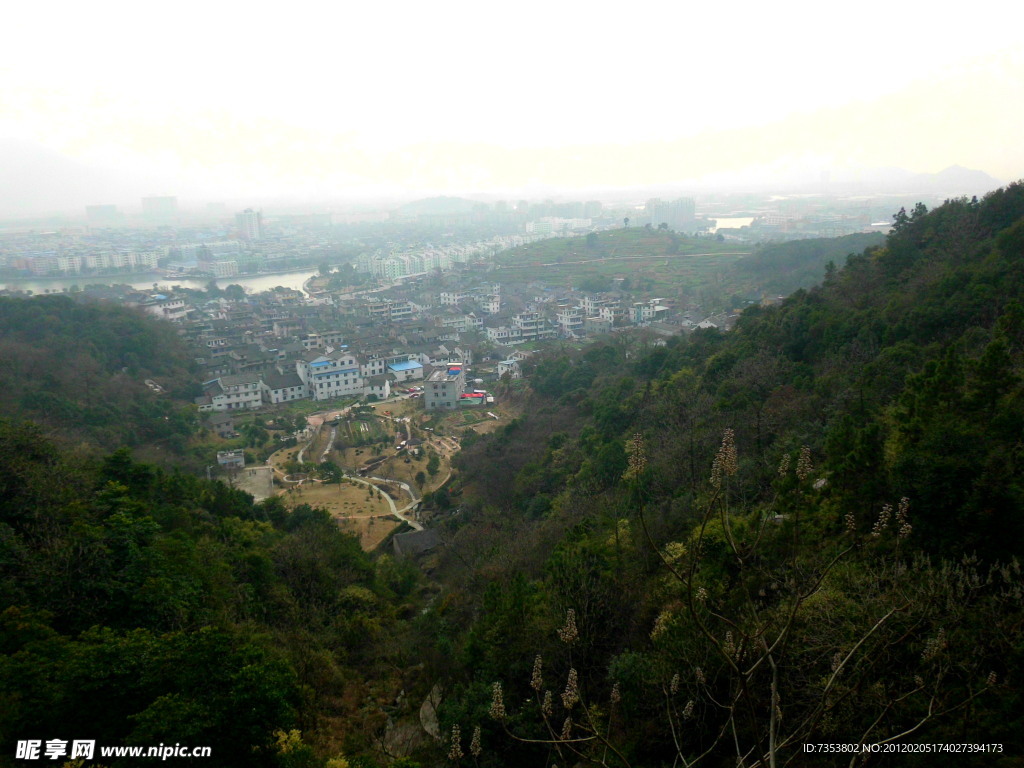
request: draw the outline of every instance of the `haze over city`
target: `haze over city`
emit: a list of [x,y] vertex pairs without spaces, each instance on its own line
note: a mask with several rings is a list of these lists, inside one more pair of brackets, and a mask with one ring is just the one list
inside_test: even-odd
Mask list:
[[141,195],[165,193],[188,199],[335,201],[368,197],[485,193],[521,195],[677,184],[692,189],[806,181],[867,179],[886,166],[924,175],[955,165],[982,170],[1004,183],[1024,176],[1024,153],[1018,141],[1024,121],[1024,62],[1015,25],[990,22],[1007,8],[985,0],[970,13],[921,3],[892,5],[874,0],[837,11],[806,2],[731,5],[729,10],[648,2],[615,9],[572,3],[482,7],[473,3],[330,6],[301,2],[268,14],[248,6],[181,3],[164,13],[126,2],[64,7],[56,19],[51,8],[25,4],[10,12],[13,34],[0,52],[0,160],[7,169],[0,182],[0,215],[23,215],[99,203],[136,204]]

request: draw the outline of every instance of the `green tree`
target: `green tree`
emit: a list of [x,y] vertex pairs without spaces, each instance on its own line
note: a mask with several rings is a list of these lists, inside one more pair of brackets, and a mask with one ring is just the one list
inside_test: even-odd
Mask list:
[[257,447],[263,445],[269,438],[269,434],[265,428],[254,421],[245,424],[239,427],[239,431],[243,436],[245,440],[245,445],[249,447]]
[[328,483],[340,483],[342,479],[343,475],[341,468],[333,462],[329,461],[324,461],[318,465],[317,470],[320,477]]

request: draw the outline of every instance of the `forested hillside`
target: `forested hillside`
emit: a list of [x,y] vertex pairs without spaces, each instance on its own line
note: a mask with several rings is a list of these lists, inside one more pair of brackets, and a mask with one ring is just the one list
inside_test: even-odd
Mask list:
[[[0,762],[9,765],[17,739],[88,739],[105,746],[175,744],[211,747],[211,757],[196,762],[211,766],[323,766],[327,756],[337,757],[334,767],[360,764],[341,761],[340,754],[371,753],[387,717],[382,708],[402,686],[401,618],[412,609],[406,602],[417,582],[416,572],[385,557],[373,561],[326,513],[301,506],[290,513],[276,498],[254,506],[251,497],[222,485],[132,462],[124,449],[95,464],[71,457],[47,441],[35,427],[0,421],[0,670]],[[91,764],[131,768],[139,759],[100,760]]]
[[[194,418],[188,408],[196,385],[189,354],[173,327],[135,309],[56,296],[40,296],[29,299],[0,296],[0,416],[31,420],[72,441],[86,441],[111,451],[120,446],[154,443],[178,452],[194,429]],[[157,380],[167,394],[155,395],[144,383],[146,378]]]
[[863,252],[866,248],[881,245],[885,238],[879,233],[869,233],[830,238],[820,238],[763,244],[757,247],[751,255],[737,261],[733,270],[735,279],[742,281],[754,280],[763,291],[770,294],[788,295],[796,290],[818,284],[838,265],[842,265],[849,254]]
[[[985,197],[897,214],[894,234],[775,308],[749,308],[731,332],[700,331],[656,347],[650,335],[623,333],[581,350],[560,351],[526,362],[527,387],[502,390],[524,416],[487,436],[464,436],[445,516],[435,519],[443,554],[424,575],[411,562],[367,554],[322,511],[252,498],[220,484],[132,461],[126,448],[101,457],[56,446],[46,433],[78,429],[106,444],[175,437],[174,407],[137,387],[149,375],[178,387],[187,362],[172,337],[132,313],[58,299],[2,304],[5,332],[2,406],[47,426],[0,421],[0,736],[5,761],[18,739],[88,738],[107,745],[182,744],[213,747],[202,765],[349,768],[440,766],[825,766],[838,765],[1019,766],[1024,752],[1024,577],[1017,559],[1024,543],[1024,184]],[[972,744],[973,752],[808,753],[804,744]],[[88,763],[113,768],[138,764],[123,758]]]
[[805,755],[804,742],[1001,742],[1003,754],[895,755],[884,764],[1015,765],[1024,748],[1020,683],[1024,665],[1021,553],[1024,534],[1021,437],[1024,419],[1024,185],[1016,184],[979,200],[952,200],[934,211],[900,212],[887,242],[852,257],[819,288],[794,294],[779,307],[747,309],[732,333],[700,332],[658,348],[624,336],[607,344],[541,359],[530,373],[532,390],[523,420],[470,446],[461,458],[461,514],[451,524],[445,608],[428,616],[452,691],[442,715],[464,735],[478,725],[486,748],[480,764],[686,765],[849,764],[850,756]]

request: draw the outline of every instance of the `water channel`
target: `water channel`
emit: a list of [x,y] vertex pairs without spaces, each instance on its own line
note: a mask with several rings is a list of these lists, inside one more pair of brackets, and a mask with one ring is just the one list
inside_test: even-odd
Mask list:
[[[151,289],[155,283],[163,290],[168,290],[175,286],[194,289],[205,289],[211,278],[185,279],[169,279],[158,273],[125,273],[119,275],[97,276],[88,275],[54,278],[0,278],[0,289],[30,291],[34,294],[60,293],[75,286],[126,284],[138,289]],[[317,272],[314,268],[272,274],[246,275],[215,279],[216,284],[220,289],[232,284],[239,284],[249,292],[258,293],[279,286],[301,290],[305,281]]]

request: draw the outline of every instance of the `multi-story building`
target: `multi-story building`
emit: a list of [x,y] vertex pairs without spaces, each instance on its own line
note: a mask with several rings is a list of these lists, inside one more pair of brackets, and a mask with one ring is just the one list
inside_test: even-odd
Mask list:
[[45,254],[35,255],[31,257],[31,270],[33,275],[39,276],[49,274],[58,270],[58,260],[57,255]]
[[609,322],[613,325],[624,317],[624,310],[619,304],[613,304],[615,305],[601,307],[599,308],[596,316],[602,320]]
[[577,336],[583,334],[584,318],[582,308],[577,306],[561,308],[556,315],[556,321],[561,332],[567,336]]
[[473,296],[473,292],[468,290],[460,290],[456,291],[449,291],[441,292],[439,296],[439,303],[443,306],[456,306],[465,301],[469,301]]
[[363,382],[359,363],[354,356],[344,350],[323,355],[309,354],[312,359],[301,359],[297,362],[296,369],[300,378],[309,389],[311,398],[317,401],[349,396],[356,396],[362,394]]
[[556,337],[556,331],[548,327],[543,317],[538,312],[524,312],[513,316],[512,321],[512,328],[518,330],[520,338],[524,341],[532,341]]
[[261,407],[262,401],[260,378],[257,373],[222,376],[203,383],[204,395],[195,400],[200,412],[257,409]]
[[656,227],[663,223],[668,225],[671,230],[692,230],[696,223],[695,202],[692,198],[681,198],[667,202],[654,198],[647,201],[645,208],[645,216],[650,224]]
[[407,356],[390,359],[387,365],[387,372],[393,377],[396,382],[401,382],[422,379],[424,374],[423,364],[416,360],[411,359]]
[[233,277],[239,275],[239,265],[237,261],[233,260],[218,260],[205,263],[203,269],[215,278]]
[[595,316],[585,318],[583,322],[583,330],[586,335],[590,336],[610,332],[614,326],[614,322],[610,319]]
[[646,302],[636,302],[630,308],[630,321],[638,325],[645,325],[655,321],[663,319],[668,313],[668,307],[661,304],[662,299],[651,299]]
[[309,398],[308,387],[296,373],[271,373],[265,374],[261,382],[261,391],[263,403],[275,404]]
[[513,379],[518,379],[522,377],[521,369],[518,360],[509,359],[499,362],[497,366],[496,372],[499,378],[503,376]]
[[235,214],[236,226],[242,239],[251,242],[263,240],[264,234],[262,218],[262,213],[251,209],[247,209],[241,212]]
[[378,399],[383,400],[391,395],[390,378],[386,375],[378,375],[364,379],[363,395],[368,398],[374,397]]
[[449,329],[457,333],[461,333],[483,327],[483,322],[482,318],[478,318],[472,313],[467,314],[445,315],[435,319],[443,329]]
[[488,340],[500,345],[506,345],[522,343],[521,333],[518,329],[510,328],[506,326],[498,326],[496,327],[488,327],[485,329]]
[[182,298],[160,294],[156,294],[141,302],[137,305],[148,313],[161,318],[175,322],[183,320],[187,316],[189,309]]
[[378,321],[395,323],[412,318],[414,313],[412,303],[405,301],[371,300],[365,306],[365,310],[369,317]]
[[424,405],[427,410],[445,409],[458,409],[460,397],[467,387],[463,365],[451,362],[448,366],[432,372],[424,385]]
[[501,300],[499,294],[492,294],[480,298],[479,301],[481,308],[484,312],[490,315],[495,315],[500,312]]

